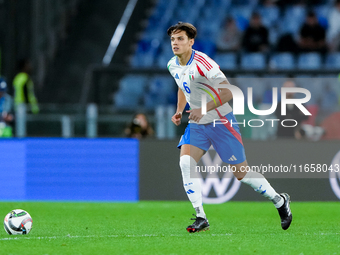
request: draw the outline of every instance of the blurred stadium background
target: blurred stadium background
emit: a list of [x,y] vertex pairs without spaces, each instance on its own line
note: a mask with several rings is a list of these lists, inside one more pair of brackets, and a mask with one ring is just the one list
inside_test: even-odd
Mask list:
[[[170,119],[175,110],[177,87],[166,67],[167,61],[173,56],[166,30],[171,25],[181,21],[192,22],[198,29],[198,37],[193,48],[204,52],[215,59],[232,83],[244,90],[250,86],[254,88],[254,101],[259,109],[269,103],[267,91],[273,87],[281,87],[286,78],[296,78],[297,86],[309,89],[313,97],[306,106],[314,114],[305,123],[324,128],[326,132],[321,141],[313,142],[308,140],[278,139],[275,130],[270,131],[265,127],[256,129],[247,127],[242,129],[248,155],[252,159],[251,164],[270,163],[278,165],[291,163],[291,157],[298,156],[295,160],[296,164],[318,163],[330,165],[339,148],[340,128],[339,106],[340,88],[339,83],[340,51],[315,52],[283,51],[278,46],[281,38],[288,34],[297,42],[299,38],[299,32],[308,12],[312,9],[316,14],[320,25],[327,31],[329,24],[329,14],[334,8],[334,0],[296,1],[222,0],[122,0],[118,1],[98,0],[31,0],[24,1],[0,0],[0,18],[1,74],[9,84],[9,94],[13,95],[12,81],[16,71],[16,62],[22,58],[30,58],[34,67],[33,78],[40,109],[39,114],[16,112],[14,136],[28,139],[4,139],[0,140],[2,169],[2,200],[82,200],[135,201],[139,199],[176,200],[186,199],[182,191],[176,143],[186,126],[185,119],[179,128],[175,128]],[[233,17],[240,32],[244,32],[248,26],[251,15],[256,11],[261,15],[262,22],[269,32],[269,47],[267,52],[248,52],[244,50],[221,52],[216,44],[227,17]],[[149,137],[139,140],[125,138],[125,131],[136,113],[145,113],[155,133]],[[306,180],[306,184],[319,185],[328,191],[309,196],[309,200],[338,200],[338,196],[332,191],[327,174],[324,178]],[[299,200],[308,200],[308,196],[300,195],[301,185],[292,177],[290,186]],[[171,181],[167,190],[158,185],[150,187],[150,182],[159,183],[165,177]],[[18,177],[23,186],[14,193],[7,189],[16,182]],[[242,200],[253,199],[251,192],[245,191],[237,199]],[[100,197],[110,187],[114,190],[111,195]],[[261,118],[247,112],[244,119]],[[261,160],[263,153],[255,148],[262,147],[267,161]],[[276,181],[283,187],[285,182]],[[93,191],[90,186],[98,191],[89,195]],[[126,190],[118,195],[120,189]],[[111,60],[110,51],[114,53]]]
[[[301,27],[311,9],[316,13],[318,22],[327,35],[332,22],[330,13],[335,11],[335,0],[53,0],[0,0],[0,75],[7,80],[9,95],[14,96],[13,79],[17,72],[16,63],[25,57],[33,63],[32,77],[40,112],[33,115],[20,104],[14,110],[13,137],[0,138],[0,217],[17,208],[27,210],[33,218],[33,231],[27,236],[12,237],[0,231],[1,254],[246,254],[339,254],[339,226],[340,172],[328,171],[320,173],[299,173],[300,169],[312,170],[312,165],[335,169],[340,165],[340,80],[340,52],[336,50],[318,52],[286,47],[289,43],[296,46],[299,40]],[[303,122],[311,131],[320,130],[326,131],[300,139],[277,137],[275,128],[265,125],[260,128],[241,127],[248,163],[254,166],[295,166],[298,172],[289,174],[268,173],[264,174],[277,191],[289,193],[292,199],[293,224],[287,232],[281,230],[277,213],[273,206],[250,188],[242,186],[235,178],[221,173],[210,178],[201,178],[205,207],[212,230],[192,236],[183,229],[190,224],[192,208],[184,191],[178,162],[179,152],[176,146],[186,126],[186,115],[178,128],[169,120],[175,111],[177,88],[165,65],[172,55],[166,29],[179,21],[192,22],[198,29],[198,35],[194,48],[204,52],[216,60],[231,82],[245,91],[248,86],[254,89],[254,105],[256,109],[267,109],[271,103],[270,88],[281,87],[288,78],[293,78],[297,86],[308,89],[313,96],[306,106],[313,115]],[[268,46],[265,52],[247,52],[243,47],[230,51],[221,51],[219,41],[226,19],[232,17],[241,35],[247,30],[253,12],[259,13],[263,24],[268,30]],[[145,113],[150,124],[147,138],[130,138],[127,130],[140,132],[142,120],[134,121],[137,113]],[[222,165],[220,158],[212,150],[205,154],[200,166]],[[244,116],[237,116],[238,121],[263,118],[246,111]]]

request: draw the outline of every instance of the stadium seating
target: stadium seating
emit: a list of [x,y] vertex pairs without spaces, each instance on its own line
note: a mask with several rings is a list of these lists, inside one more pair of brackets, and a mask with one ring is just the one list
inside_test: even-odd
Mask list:
[[234,6],[236,7],[232,7],[230,11],[230,15],[232,15],[236,20],[239,17],[245,18],[245,19],[249,20],[251,15],[253,11],[253,9],[251,7],[247,6]]
[[291,70],[295,68],[295,63],[294,56],[290,53],[280,53],[272,56],[270,60],[270,66],[272,69],[285,70]]
[[161,51],[158,56],[155,63],[157,67],[165,69],[167,66],[168,61],[174,56],[174,55],[171,48],[170,43],[170,39],[169,41],[167,37],[167,40],[164,40],[162,44],[162,48]]
[[124,77],[123,77],[120,82],[119,85],[119,91],[125,93],[140,95],[143,93],[147,83],[147,77],[143,75],[128,75]]
[[114,94],[114,106],[119,109],[136,109],[140,104],[141,97],[140,95],[122,92],[117,92],[119,93]]
[[232,3],[235,0],[209,0],[211,1],[206,1],[206,4],[213,4],[214,6],[218,6],[229,7]]
[[[159,46],[163,44],[163,40],[166,36],[165,32],[170,24],[174,24],[180,20],[191,22],[195,24],[199,31],[194,48],[207,53],[210,57],[214,57],[216,38],[224,21],[227,16],[231,16],[235,18],[237,26],[242,30],[245,30],[249,23],[250,17],[253,11],[259,12],[262,17],[263,24],[269,28],[269,39],[271,46],[276,45],[279,37],[284,34],[291,33],[295,39],[298,39],[298,35],[305,18],[308,9],[302,5],[291,5],[281,10],[275,5],[260,5],[259,0],[210,0],[212,1],[198,0],[195,1],[195,9],[191,1],[187,0],[180,1],[176,0],[172,1],[159,0],[149,18],[149,25],[145,30],[141,40],[138,45],[135,55],[131,60],[131,65],[136,67],[145,66],[147,67],[156,66],[164,68],[167,61],[171,54],[164,49],[160,50]],[[323,1],[321,4],[312,8],[316,13],[319,19],[320,24],[327,27],[327,20],[328,14],[332,7],[332,1]],[[277,57],[275,51],[271,59],[278,69],[287,70],[295,68],[295,63],[288,54]],[[302,60],[298,60],[297,66],[302,69],[312,69],[319,68],[322,64],[318,59],[315,65],[303,62],[306,57],[302,57]],[[250,67],[251,64],[242,64],[241,58],[241,67],[247,69],[261,69],[266,67],[262,60],[252,62],[254,66]],[[325,68],[336,68],[338,65],[336,61],[336,57],[330,57],[330,60],[326,62]],[[150,41],[145,45],[145,40],[150,40],[150,38],[156,38],[159,44]],[[277,59],[283,60],[282,64],[277,62]],[[232,65],[231,69],[236,68]],[[312,57],[316,59],[319,57]]]
[[157,75],[153,77],[150,79],[149,84],[148,90],[152,92],[167,96],[176,88],[175,83],[173,79],[170,75]]
[[280,15],[279,9],[278,7],[273,5],[273,6],[262,7],[258,9],[259,14],[262,16],[262,23],[268,28],[272,27],[274,25],[278,22]]
[[198,18],[198,14],[200,14],[194,9],[196,8],[180,8],[177,10],[178,20],[184,20],[190,23],[195,24]]
[[256,70],[265,69],[266,67],[266,62],[265,55],[261,53],[246,53],[241,56],[241,68],[247,70]]
[[299,55],[298,60],[298,67],[299,69],[312,70],[316,70],[321,68],[322,66],[322,61],[321,56],[319,53],[313,52],[311,53],[304,53]]
[[318,18],[323,17],[325,18],[329,16],[329,13],[331,9],[331,6],[327,4],[326,5],[322,5],[316,6],[313,8],[314,11],[318,17]]
[[140,104],[141,98],[143,94],[146,87],[147,77],[146,77],[142,75],[127,75],[120,80],[119,87],[119,88],[116,94],[115,92],[114,99],[113,97],[115,107],[125,109],[131,109],[135,108]]
[[292,34],[294,38],[298,39],[298,34],[302,25],[302,21],[293,17],[291,18],[287,17],[285,18],[284,18],[282,22],[279,23],[278,30],[280,35],[287,34]]
[[280,18],[282,22],[279,22],[279,27],[278,25],[279,33],[282,35],[288,33],[290,33],[297,39],[300,29],[305,19],[306,11],[304,7],[298,6],[290,6],[292,7],[287,7],[285,12],[283,16]]
[[233,70],[237,68],[237,57],[235,53],[218,53],[220,54],[216,54],[216,57],[215,55],[214,59],[218,65],[219,65],[221,69]]
[[174,81],[172,77],[168,75],[156,75],[149,80],[149,85],[146,90],[145,94],[143,95],[144,105],[147,108],[153,108],[157,106],[158,105],[166,105],[170,103],[176,103],[174,102],[173,101],[173,94],[176,90],[176,86]]
[[199,51],[203,52],[212,58],[214,57],[216,49],[216,46],[214,42],[210,40],[205,40],[199,39],[197,40],[196,40],[194,45],[193,48]]
[[232,5],[239,5],[247,7],[255,6],[257,5],[259,1],[257,0],[232,0]]
[[269,44],[273,46],[275,45],[276,46],[278,42],[280,35],[279,31],[278,30],[276,25],[269,28]]
[[[212,19],[208,20],[204,19],[198,21],[197,23],[200,29],[198,33],[195,45],[198,40],[206,41],[210,41],[208,42],[211,43],[215,45],[215,40],[217,37],[220,31],[221,24],[222,18],[217,18],[219,19]],[[219,15],[215,13],[215,17]]]
[[297,21],[298,24],[300,24],[303,22],[304,22],[307,12],[307,8],[303,7],[305,6],[298,5],[294,5],[292,6],[288,6],[286,9],[285,14],[285,18],[286,20],[289,19],[296,21]]
[[133,109],[137,107],[141,104],[143,94],[146,88],[148,80],[146,76],[142,75],[127,75],[120,80],[119,84],[119,88],[117,92],[114,96],[114,103],[115,107],[125,109]]
[[[159,39],[144,39],[139,41],[137,50],[130,64],[134,67],[143,67],[141,66],[148,67],[153,66],[154,62],[154,59],[159,50],[160,44],[160,43]],[[154,37],[149,37],[152,38]]]
[[154,57],[152,53],[148,52],[141,52],[136,54],[132,57],[131,66],[134,67],[150,67],[154,65]]
[[[173,55],[168,37],[165,31],[171,25],[181,21],[187,21],[195,24],[198,30],[198,34],[193,48],[207,54],[217,62],[221,69],[236,71],[240,69],[249,71],[254,70],[264,70],[268,68],[272,70],[304,70],[311,71],[325,69],[340,69],[340,53],[332,53],[324,57],[315,52],[309,53],[301,53],[296,55],[286,52],[275,52],[274,50],[279,38],[285,34],[292,34],[294,39],[297,40],[308,10],[314,10],[318,17],[320,24],[327,29],[329,12],[333,5],[331,0],[325,0],[319,5],[308,8],[302,5],[287,5],[284,9],[274,5],[261,5],[259,0],[196,0],[194,6],[191,0],[159,0],[149,18],[149,24],[146,28],[138,44],[137,50],[131,59],[131,65],[135,67],[155,67],[165,69],[168,62]],[[250,16],[255,11],[261,14],[263,24],[269,29],[269,40],[272,50],[268,54],[258,53],[238,53],[234,52],[224,53],[216,52],[216,40],[226,18],[230,16],[234,18],[239,29],[243,31],[248,27]],[[146,106],[150,108],[169,101],[169,97],[175,88],[170,76],[167,80],[162,77],[152,77],[149,81],[149,85],[139,87],[138,98],[143,101]],[[255,96],[258,102],[264,90],[274,86],[280,88],[286,78],[282,74],[279,78],[263,79],[252,79],[252,86],[256,86]],[[300,76],[297,82],[299,86],[309,89],[314,94],[310,103],[316,103],[320,98],[322,85],[317,83],[321,80]],[[238,83],[242,89],[246,88],[247,81]],[[125,86],[121,85],[118,93],[125,93]],[[338,82],[334,79],[330,86],[337,86]],[[164,91],[170,87],[170,91]],[[145,91],[140,91],[141,87]]]
[[338,52],[336,53],[331,53],[327,55],[326,60],[325,67],[328,69],[340,69],[340,53]]

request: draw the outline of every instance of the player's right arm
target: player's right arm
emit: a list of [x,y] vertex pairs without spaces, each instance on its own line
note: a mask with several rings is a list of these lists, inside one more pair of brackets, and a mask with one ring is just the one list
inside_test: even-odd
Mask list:
[[172,122],[177,126],[181,124],[182,113],[186,105],[186,100],[185,96],[183,92],[179,87],[178,89],[178,97],[177,108],[176,112],[172,117]]

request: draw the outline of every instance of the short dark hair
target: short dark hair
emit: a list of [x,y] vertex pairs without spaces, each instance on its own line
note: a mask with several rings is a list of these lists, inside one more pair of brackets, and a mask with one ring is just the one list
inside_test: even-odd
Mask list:
[[195,39],[197,34],[197,30],[196,27],[189,23],[183,22],[178,22],[177,24],[173,25],[167,30],[167,34],[170,36],[174,33],[182,31],[185,31],[189,39]]

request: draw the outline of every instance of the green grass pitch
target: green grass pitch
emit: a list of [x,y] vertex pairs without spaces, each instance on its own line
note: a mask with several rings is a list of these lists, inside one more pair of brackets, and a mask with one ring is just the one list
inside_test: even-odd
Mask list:
[[0,216],[4,217],[10,210],[20,208],[28,211],[33,219],[33,227],[31,233],[25,236],[10,236],[4,230],[0,231],[0,254],[25,254],[58,254],[63,255],[74,254],[306,254],[340,254],[340,202],[296,202],[292,201],[291,207],[293,214],[293,221],[291,226],[286,232],[281,229],[278,213],[270,202],[230,202],[218,205],[204,205],[211,226],[209,231],[191,234],[187,233],[185,229],[187,225],[191,224],[190,218],[193,211],[190,202],[154,202],[120,203],[22,202],[0,202]]

